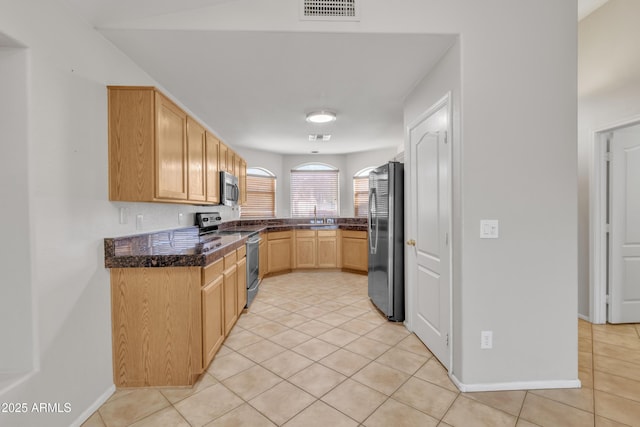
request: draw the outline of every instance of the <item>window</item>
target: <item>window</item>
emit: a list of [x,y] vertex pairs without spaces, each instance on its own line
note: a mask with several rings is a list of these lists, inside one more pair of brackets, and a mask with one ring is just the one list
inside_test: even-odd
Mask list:
[[369,174],[375,167],[368,167],[356,173],[353,178],[354,209],[354,217],[368,217],[368,201],[369,179]]
[[291,217],[313,217],[314,213],[319,217],[333,217],[338,216],[339,208],[338,204],[339,196],[338,188],[339,182],[339,171],[332,166],[321,164],[307,164],[296,168],[291,171],[290,197],[291,199]]
[[276,187],[276,178],[274,174],[264,168],[247,168],[247,179],[246,183],[247,189],[247,199],[246,204],[242,206],[241,213],[241,217],[250,218],[271,218],[275,217],[276,211],[275,199]]

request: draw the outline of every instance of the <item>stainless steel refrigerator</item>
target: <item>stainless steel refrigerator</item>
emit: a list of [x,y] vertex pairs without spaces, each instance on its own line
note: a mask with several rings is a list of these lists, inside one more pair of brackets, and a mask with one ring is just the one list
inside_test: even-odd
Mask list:
[[404,168],[402,163],[390,162],[373,170],[369,176],[369,212],[368,216],[369,238],[368,283],[368,294],[373,303],[392,321],[403,321],[405,315],[404,284]]

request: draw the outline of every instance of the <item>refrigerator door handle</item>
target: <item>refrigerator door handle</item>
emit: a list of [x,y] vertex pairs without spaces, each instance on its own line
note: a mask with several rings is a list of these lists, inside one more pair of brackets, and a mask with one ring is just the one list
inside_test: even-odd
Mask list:
[[[369,195],[369,238],[370,254],[376,254],[377,250],[378,236],[378,219],[376,209],[377,200],[376,189],[372,188]],[[375,237],[374,234],[374,219],[375,221]]]

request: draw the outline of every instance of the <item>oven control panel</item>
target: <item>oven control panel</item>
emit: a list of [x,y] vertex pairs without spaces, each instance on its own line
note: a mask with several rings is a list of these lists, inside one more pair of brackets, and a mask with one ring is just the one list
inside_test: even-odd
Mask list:
[[222,218],[219,212],[210,212],[206,213],[196,213],[196,224],[201,228],[205,228],[214,226],[218,225],[222,222]]

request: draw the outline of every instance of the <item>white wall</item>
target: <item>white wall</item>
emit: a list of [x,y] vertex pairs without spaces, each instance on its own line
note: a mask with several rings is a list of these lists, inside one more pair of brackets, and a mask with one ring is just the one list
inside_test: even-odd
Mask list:
[[[135,214],[142,213],[145,217],[144,230],[178,227],[178,212],[187,212],[185,223],[193,224],[193,211],[203,208],[141,203],[112,203],[108,201],[107,180],[107,84],[154,85],[154,81],[93,29],[69,14],[57,2],[8,0],[1,3],[0,31],[27,48],[21,51],[1,50],[0,55],[2,73],[0,109],[3,152],[1,163],[3,201],[2,217],[6,226],[2,257],[4,278],[12,284],[2,284],[1,324],[18,332],[19,337],[2,333],[2,355],[14,356],[1,362],[13,371],[33,370],[11,389],[0,379],[0,402],[70,402],[71,413],[0,415],[0,425],[25,426],[66,426],[85,419],[112,390],[109,272],[104,268],[103,237],[135,233]],[[128,224],[118,224],[119,207],[128,208]],[[20,349],[10,353],[4,350],[15,344]],[[229,219],[235,214],[227,210],[223,214]],[[11,290],[11,295],[5,299],[5,290]],[[34,337],[33,352],[30,344],[32,333]]]
[[302,164],[317,162],[332,165],[340,170],[340,180],[339,184],[340,198],[340,217],[353,217],[354,213],[353,198],[353,188],[352,179],[354,174],[365,167],[378,166],[392,159],[396,153],[396,148],[354,153],[346,155],[298,155],[292,156],[247,149],[241,147],[236,150],[247,162],[248,167],[263,167],[277,175],[276,186],[277,217],[290,217],[291,213],[290,204],[290,173],[291,169]]
[[[453,374],[466,388],[482,389],[577,386],[577,341],[576,318],[577,294],[577,196],[576,124],[575,2],[520,2],[516,4],[502,4],[503,15],[485,16],[485,12],[466,3],[466,16],[485,17],[477,22],[470,20],[461,23],[460,47],[455,47],[408,99],[405,110],[405,122],[409,123],[449,91],[453,93],[455,115],[460,115],[460,130],[454,133],[454,203]],[[479,223],[482,218],[500,220],[500,240],[479,240]],[[479,350],[481,330],[493,330],[495,347],[491,350]],[[453,2],[447,12],[452,13],[460,2]],[[445,14],[435,14],[444,22],[450,23]],[[456,67],[461,69],[459,88]]]
[[640,55],[638,55],[637,42],[640,37],[640,29],[637,24],[637,18],[640,14],[640,2],[624,0],[612,0],[580,22],[578,28],[578,84],[579,211],[579,313],[585,317],[590,317],[589,270],[589,175],[594,132],[612,127],[627,122],[640,120]]
[[[461,33],[461,184],[462,209],[460,294],[459,379],[467,384],[577,379],[576,258],[575,57],[575,1],[539,0],[494,0],[491,7],[473,0],[412,0],[400,8],[386,0],[368,0],[361,23],[299,22],[289,0],[268,2],[251,0],[223,3],[209,15],[200,10],[171,21],[178,27],[328,31]],[[107,202],[107,115],[106,84],[144,85],[156,83],[95,31],[66,12],[58,3],[45,0],[2,0],[0,31],[28,47],[28,115],[27,142],[30,260],[19,266],[30,271],[39,369],[24,382],[1,395],[0,401],[71,402],[71,414],[3,416],[2,423],[17,426],[66,426],[84,417],[108,394],[112,385],[109,274],[104,268],[102,238],[134,232],[133,220],[121,226],[118,210],[123,204]],[[144,208],[146,224],[154,228],[176,227],[181,206],[124,203],[132,216]],[[501,239],[490,248],[476,237],[480,218],[495,218],[501,220]],[[480,329],[494,329],[494,350],[481,352],[478,345]],[[283,158],[282,174],[308,158]],[[346,168],[346,161],[336,161],[338,167]]]
[[30,221],[29,198],[27,127],[27,49],[2,47],[2,35],[0,34],[0,108],[0,139],[2,143],[2,156],[0,156],[0,183],[0,217],[5,227],[3,234],[3,241],[0,245],[0,271],[4,272],[0,289],[0,335],[3,341],[0,353],[0,391],[3,387],[3,376],[10,377],[14,374],[29,372],[34,366],[32,307],[31,276],[29,265],[31,243],[29,225]]
[[[462,136],[460,131],[461,119],[460,115],[461,101],[461,69],[460,65],[461,45],[459,39],[449,50],[433,70],[419,84],[405,102],[404,118],[406,128],[432,105],[436,103],[446,95],[451,93],[452,111],[452,133],[451,137],[452,151],[452,228],[454,232],[452,236],[452,243],[453,255],[452,260],[453,312],[452,333],[453,343],[452,372],[456,375],[461,372],[462,366],[463,345],[462,336],[463,329],[462,314],[462,279],[461,272],[463,255],[462,250],[462,233],[455,230],[461,230],[462,218],[461,184],[462,180],[461,166],[462,146]],[[405,179],[409,179],[410,165],[410,155],[409,138],[406,134],[405,161]],[[407,225],[409,220],[406,212],[405,219]]]

